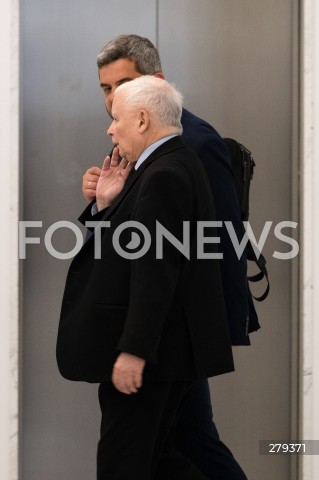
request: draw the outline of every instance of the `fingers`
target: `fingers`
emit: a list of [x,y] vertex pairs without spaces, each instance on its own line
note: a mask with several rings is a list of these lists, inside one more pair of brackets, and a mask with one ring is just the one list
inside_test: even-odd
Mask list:
[[115,387],[122,393],[127,394],[137,393],[139,388],[141,388],[142,384],[142,376],[145,363],[145,360],[135,356],[123,352],[119,356],[113,367],[112,380]]
[[90,167],[86,172],[84,176],[87,175],[97,176],[99,177],[101,172],[101,168],[96,166],[92,166],[94,167]]
[[95,199],[96,195],[96,191],[98,182],[101,177],[111,179],[117,178],[121,183],[125,182],[131,171],[134,167],[134,165],[123,158],[118,164],[119,159],[119,155],[118,148],[115,147],[113,151],[112,157],[108,156],[104,159],[103,165],[101,169],[95,166],[88,169],[83,176],[82,191],[84,198],[89,202]]
[[131,171],[134,167],[134,163],[131,163],[127,161],[127,160],[123,158],[120,163],[119,166],[120,169],[121,167],[121,173],[124,179],[126,180],[129,175]]
[[114,147],[112,154],[111,161],[111,165],[112,167],[116,167],[119,163],[119,149],[116,147]]
[[96,189],[97,183],[101,173],[101,169],[95,166],[88,169],[83,176],[82,191],[83,195],[88,202],[92,201],[95,197],[96,193]]
[[[99,175],[104,172],[110,169],[116,171],[116,173],[122,172],[127,169],[126,175],[127,177],[132,169],[133,165],[124,158],[119,161],[120,157],[119,156],[118,148],[115,147],[112,154],[112,158],[108,155],[105,159],[103,163],[102,170],[100,170]],[[85,175],[87,180],[92,181],[97,181],[98,179],[96,175],[92,176],[94,166],[90,176],[88,170]]]
[[108,155],[104,160],[102,167],[102,169],[101,174],[104,171],[109,169],[110,167],[111,161],[111,157]]
[[136,372],[125,373],[118,371],[115,367],[112,377],[112,381],[115,387],[121,392],[129,395],[135,393],[137,393],[142,384],[142,375]]
[[116,176],[121,176],[125,181],[129,175],[131,171],[134,167],[134,164],[129,162],[124,158],[120,160],[120,163],[114,168],[112,168],[112,159],[110,162],[110,170],[111,168],[114,172]]
[[83,185],[87,186],[89,181],[91,181],[97,183],[101,173],[101,169],[98,167],[90,167],[85,173],[82,178],[83,180]]
[[111,169],[117,172],[124,170],[128,167],[130,167],[128,171],[128,174],[132,168],[131,164],[124,158],[123,157],[119,163],[119,156],[118,149],[115,147],[112,154],[112,157],[108,156],[105,159],[103,163],[102,170],[103,171],[105,171]]

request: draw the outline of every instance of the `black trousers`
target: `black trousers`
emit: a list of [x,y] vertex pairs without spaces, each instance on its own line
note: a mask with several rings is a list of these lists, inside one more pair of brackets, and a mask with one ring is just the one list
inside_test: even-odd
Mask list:
[[97,462],[97,480],[205,480],[206,478],[186,457],[175,449],[174,443],[176,424],[181,411],[192,386],[190,382],[163,382],[145,383],[138,393],[126,396],[117,390],[110,381],[99,386],[99,398],[102,415],[100,440],[98,445]]
[[213,418],[212,405],[208,380],[205,379],[196,381],[189,396],[186,400],[177,425],[175,440],[174,440],[176,448],[191,460],[209,480],[247,480],[246,475],[226,445],[221,441],[215,424]]

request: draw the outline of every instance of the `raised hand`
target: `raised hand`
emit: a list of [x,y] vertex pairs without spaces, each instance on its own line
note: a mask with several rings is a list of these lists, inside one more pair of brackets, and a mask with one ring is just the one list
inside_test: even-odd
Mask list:
[[96,188],[96,199],[97,207],[99,211],[111,205],[114,200],[122,190],[127,179],[134,165],[123,158],[119,164],[118,162],[119,154],[116,146],[113,151],[112,157],[108,156],[105,158],[98,182]]

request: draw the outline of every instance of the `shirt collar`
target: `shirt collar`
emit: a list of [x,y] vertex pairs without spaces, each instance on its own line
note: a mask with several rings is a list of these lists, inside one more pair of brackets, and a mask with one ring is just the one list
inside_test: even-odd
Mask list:
[[164,137],[150,145],[142,152],[137,161],[135,165],[135,170],[137,170],[141,165],[150,155],[153,151],[154,151],[161,145],[170,139],[176,136],[178,136],[177,134],[173,134],[168,136]]

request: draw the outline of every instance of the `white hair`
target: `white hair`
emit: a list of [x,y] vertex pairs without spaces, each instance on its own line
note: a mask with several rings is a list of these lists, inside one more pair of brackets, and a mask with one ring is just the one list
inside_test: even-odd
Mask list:
[[148,111],[156,117],[160,124],[166,127],[172,127],[176,128],[176,133],[182,134],[181,118],[183,103],[183,96],[173,85],[162,79],[154,76],[145,75],[120,85],[115,91],[115,96],[121,91],[125,92],[123,103],[131,109],[144,109]]

